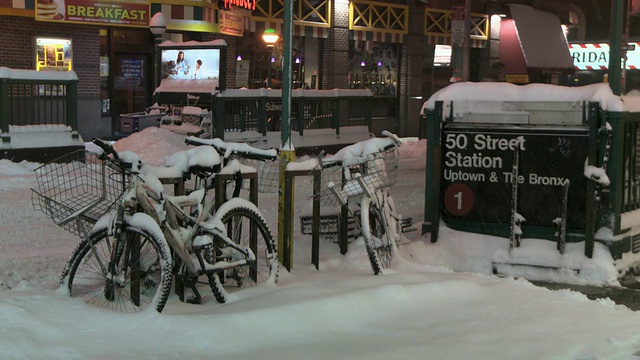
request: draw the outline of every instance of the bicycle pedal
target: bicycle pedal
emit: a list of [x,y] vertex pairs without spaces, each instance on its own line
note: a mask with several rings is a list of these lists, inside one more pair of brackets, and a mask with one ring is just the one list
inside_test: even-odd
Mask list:
[[402,233],[407,233],[415,231],[417,231],[417,228],[413,227],[402,227]]

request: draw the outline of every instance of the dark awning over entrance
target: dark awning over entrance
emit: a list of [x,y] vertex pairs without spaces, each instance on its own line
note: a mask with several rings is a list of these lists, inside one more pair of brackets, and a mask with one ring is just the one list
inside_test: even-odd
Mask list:
[[[575,70],[566,39],[563,33],[559,18],[554,14],[538,10],[528,6],[511,4],[509,8],[515,27],[515,32],[524,60],[524,64],[528,70],[534,72],[571,73]],[[501,61],[509,68],[509,62],[521,61],[522,57],[516,56],[516,59],[504,57],[501,50]],[[501,41],[504,34],[501,33]]]

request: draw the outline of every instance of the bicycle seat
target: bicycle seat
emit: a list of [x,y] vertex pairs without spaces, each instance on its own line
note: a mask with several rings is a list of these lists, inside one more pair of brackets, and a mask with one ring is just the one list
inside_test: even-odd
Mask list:
[[220,156],[212,146],[204,145],[177,152],[169,157],[169,159],[165,162],[165,166],[172,167],[178,169],[184,173],[196,173],[203,172],[214,173],[220,170],[221,164],[221,160]]

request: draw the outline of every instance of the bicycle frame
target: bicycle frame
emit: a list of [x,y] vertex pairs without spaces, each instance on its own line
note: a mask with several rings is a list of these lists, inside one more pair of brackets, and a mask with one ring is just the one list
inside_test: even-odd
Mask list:
[[[250,248],[241,247],[228,237],[222,224],[215,216],[208,218],[213,201],[205,203],[207,193],[204,178],[199,180],[200,188],[194,191],[189,195],[169,196],[165,195],[161,187],[149,185],[160,182],[151,171],[141,175],[132,175],[132,188],[125,197],[117,212],[113,232],[116,236],[116,243],[124,242],[118,236],[122,227],[126,223],[125,216],[141,210],[152,217],[159,225],[169,245],[193,275],[209,274],[234,267],[251,264],[256,258]],[[227,262],[217,262],[211,265],[195,250],[196,260],[192,257],[190,251],[212,244],[214,240],[218,241],[240,253],[242,259],[231,263]],[[192,216],[183,211],[185,207],[198,207],[197,216]],[[197,247],[193,244],[198,238]],[[180,226],[181,222],[188,226]],[[119,252],[115,251],[116,257]]]
[[[388,139],[371,139],[343,148],[337,155],[321,160],[321,168],[326,169],[338,166],[341,170],[342,179],[339,184],[329,185],[328,192],[331,198],[322,197],[327,203],[334,205],[338,204],[346,208],[354,219],[364,238],[366,250],[374,273],[379,274],[382,267],[389,267],[392,255],[397,249],[396,242],[399,238],[398,219],[393,210],[393,201],[387,189],[396,181],[397,167],[397,148],[401,141],[393,134],[384,132]],[[355,202],[359,208],[359,215],[348,205]],[[372,225],[377,225],[372,229]]]

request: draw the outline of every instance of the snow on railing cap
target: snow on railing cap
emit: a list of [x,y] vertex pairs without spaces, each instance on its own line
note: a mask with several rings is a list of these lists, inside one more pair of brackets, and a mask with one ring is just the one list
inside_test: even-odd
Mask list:
[[158,47],[166,47],[170,48],[179,47],[200,47],[207,48],[205,47],[223,46],[227,46],[226,41],[221,39],[218,39],[210,41],[202,42],[198,41],[176,42],[169,40],[163,41]]
[[[344,89],[322,90],[294,89],[291,96],[295,98],[300,97],[329,97],[333,98],[338,97],[368,97],[373,95],[370,89]],[[249,89],[244,88],[240,89],[228,89],[222,92],[217,96],[222,97],[282,97],[282,89],[268,89],[264,88],[256,89]]]
[[203,93],[214,94],[219,85],[218,79],[174,79],[164,78],[161,82],[159,87],[154,92],[154,94],[159,93]]
[[78,80],[77,74],[73,71],[40,71],[32,70],[12,69],[5,67],[0,67],[0,78],[14,79],[35,80],[62,80],[66,81],[73,80]]
[[633,102],[631,100],[623,102],[621,97],[613,94],[608,84],[602,83],[576,87],[572,87],[544,84],[536,84],[518,85],[501,82],[464,82],[451,84],[433,94],[422,106],[421,115],[428,109],[434,109],[436,101],[451,102],[472,101],[476,102],[481,101],[518,101],[523,102],[527,101],[534,102],[598,102],[603,110],[614,111],[624,111],[628,110],[625,104]]

